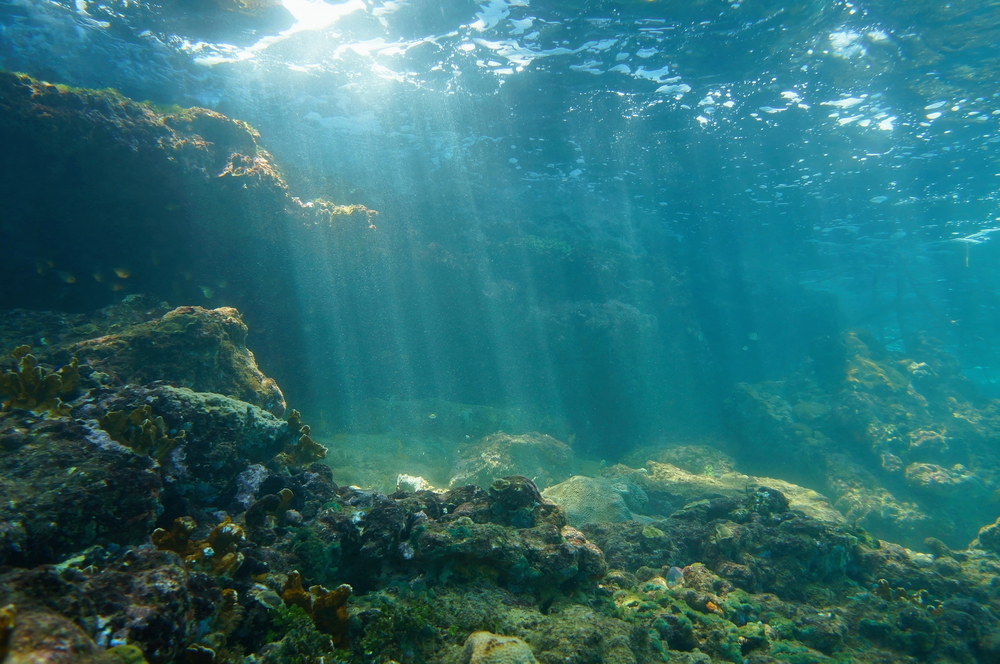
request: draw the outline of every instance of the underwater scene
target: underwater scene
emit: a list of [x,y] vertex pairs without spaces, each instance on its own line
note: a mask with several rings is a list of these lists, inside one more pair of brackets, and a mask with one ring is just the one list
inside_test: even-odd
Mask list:
[[1000,640],[1000,1],[979,0],[0,0],[0,664],[999,664]]

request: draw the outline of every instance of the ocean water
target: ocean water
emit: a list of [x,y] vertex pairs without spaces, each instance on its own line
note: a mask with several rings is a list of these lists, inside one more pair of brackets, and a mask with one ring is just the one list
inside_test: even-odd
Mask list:
[[[67,167],[48,182],[66,199],[45,213],[80,228],[78,236],[26,240],[18,227],[37,223],[36,207],[14,204],[2,230],[8,264],[0,306],[81,311],[94,309],[132,292],[150,292],[173,305],[237,306],[251,328],[249,347],[295,405],[330,432],[365,431],[372,404],[448,403],[460,419],[469,408],[526,409],[537,414],[511,429],[536,427],[573,441],[579,453],[611,464],[638,447],[691,436],[725,435],[721,414],[735,384],[781,379],[807,364],[818,340],[863,328],[892,352],[911,354],[918,339],[934,337],[984,395],[998,394],[997,256],[1000,102],[995,44],[1000,14],[994,3],[705,1],[673,2],[499,0],[180,3],[15,0],[0,5],[0,66],[75,88],[109,88],[160,108],[203,106],[251,124],[296,198],[363,206],[378,213],[360,239],[339,242],[292,228],[265,237],[213,236],[192,225],[176,237],[166,221],[152,237],[179,267],[172,272],[138,248],[87,236],[91,211],[72,202],[92,165]],[[171,200],[145,200],[128,181],[100,181],[99,199],[128,223]],[[183,257],[200,252],[218,257],[217,269],[181,278]],[[91,283],[89,275],[116,268],[130,272],[119,292]],[[16,202],[31,185],[13,178],[2,195]],[[424,426],[425,408],[400,428]],[[225,260],[239,245],[239,266]]]
[[1000,6],[992,0],[0,0],[0,662],[256,664],[565,662],[648,663],[1000,662]]

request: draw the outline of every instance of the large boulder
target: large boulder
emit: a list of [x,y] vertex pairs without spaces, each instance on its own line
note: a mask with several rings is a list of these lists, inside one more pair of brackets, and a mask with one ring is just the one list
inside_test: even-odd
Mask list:
[[94,544],[137,544],[146,538],[162,508],[158,499],[162,487],[154,459],[137,454],[109,439],[96,423],[64,418],[44,420],[30,415],[0,417],[0,533],[0,565],[33,565],[56,562],[67,554]]
[[450,483],[451,487],[472,484],[488,488],[496,478],[512,475],[522,475],[528,477],[539,487],[544,488],[570,477],[574,457],[572,448],[551,436],[532,432],[521,435],[515,435],[499,432],[485,437],[477,443],[462,448],[454,465]]
[[178,307],[155,320],[126,327],[115,333],[80,342],[70,347],[70,351],[95,369],[116,377],[124,383],[148,384],[156,381],[201,392],[212,392],[232,397],[260,407],[278,416],[284,413],[286,406],[283,394],[275,382],[260,371],[253,354],[246,346],[248,329],[237,310],[227,307],[210,310],[199,307]]
[[543,496],[561,506],[565,511],[570,524],[577,527],[590,523],[624,522],[634,518],[627,505],[623,495],[624,491],[615,485],[612,480],[602,477],[595,478],[577,475],[565,481],[547,488],[543,492]]
[[644,470],[631,472],[634,481],[642,486],[650,497],[650,509],[665,517],[691,503],[720,497],[735,498],[745,497],[756,487],[769,487],[777,490],[787,497],[789,507],[815,519],[836,523],[842,522],[844,518],[824,496],[812,490],[776,478],[760,477],[731,472],[716,476],[692,474],[673,465],[649,461]]

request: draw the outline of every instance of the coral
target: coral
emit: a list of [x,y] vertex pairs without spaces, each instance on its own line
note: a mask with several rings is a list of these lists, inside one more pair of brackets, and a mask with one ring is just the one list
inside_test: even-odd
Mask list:
[[110,411],[99,419],[100,426],[115,440],[127,446],[138,454],[149,455],[162,461],[185,437],[185,432],[181,431],[175,436],[169,436],[169,430],[161,416],[153,416],[151,407],[147,403],[127,414],[122,411]]
[[194,547],[194,543],[189,539],[198,526],[192,517],[179,517],[174,520],[170,531],[158,528],[151,535],[151,541],[156,548],[175,552],[182,556],[188,555]]
[[29,346],[19,346],[12,351],[12,356],[17,365],[13,368],[0,373],[0,396],[8,397],[3,403],[3,410],[22,409],[38,414],[49,414],[55,416],[68,414],[68,409],[59,398],[73,394],[77,389],[79,382],[78,360],[75,356],[70,363],[62,367],[57,371],[50,371],[39,365]]
[[[287,422],[290,435],[295,442],[287,443],[282,453],[278,455],[277,461],[283,465],[290,466],[305,466],[325,457],[328,451],[326,447],[314,441],[309,435],[312,430],[309,426],[302,424],[299,411],[293,409],[289,415]],[[299,438],[295,439],[296,434]]]
[[461,660],[462,664],[538,664],[527,643],[517,637],[503,636],[484,631],[479,631],[471,633],[466,641]]
[[347,602],[353,591],[351,585],[343,584],[331,591],[317,585],[312,586],[307,592],[302,585],[301,576],[298,571],[292,571],[288,576],[280,597],[286,606],[299,608],[311,617],[318,631],[329,636],[334,645],[346,644],[348,623]]
[[334,645],[346,645],[349,621],[347,609],[347,602],[353,591],[352,587],[347,584],[342,584],[331,591],[321,587],[314,587],[309,590],[314,594],[313,608],[313,619],[317,629],[322,633],[329,635]]
[[232,576],[244,562],[244,555],[238,551],[238,546],[246,537],[242,527],[233,523],[227,515],[223,520],[212,529],[204,540],[192,541],[191,536],[197,528],[197,523],[190,517],[180,517],[176,518],[170,531],[158,528],[151,535],[151,541],[159,550],[172,551],[180,555],[191,569],[207,572],[215,576]]
[[297,606],[307,613],[308,615],[312,616],[313,597],[311,593],[307,592],[303,586],[301,576],[297,570],[294,570],[289,573],[281,593],[281,598],[286,606]]

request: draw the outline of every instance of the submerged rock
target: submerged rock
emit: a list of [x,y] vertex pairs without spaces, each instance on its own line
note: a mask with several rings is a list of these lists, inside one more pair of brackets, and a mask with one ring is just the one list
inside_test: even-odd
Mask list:
[[[191,388],[240,384],[201,376],[185,355],[222,358],[234,313],[177,310],[130,317],[111,334],[107,320],[94,324],[95,343],[80,339],[81,321],[38,354],[43,370],[53,372],[78,350],[79,386],[56,411],[37,415],[14,407],[0,414],[0,632],[9,661],[148,662],[175,664],[236,661],[284,662],[320,658],[345,661],[524,662],[750,662],[910,661],[940,659],[986,664],[1000,658],[998,524],[987,526],[968,550],[932,541],[933,557],[877,540],[844,519],[817,493],[778,480],[722,471],[725,457],[685,445],[637,470],[621,465],[603,469],[599,478],[573,477],[542,492],[528,475],[492,475],[512,466],[551,480],[570,469],[569,447],[540,435],[487,437],[465,461],[485,482],[434,492],[416,477],[401,477],[394,493],[334,484],[330,458],[322,460],[297,412],[284,421],[247,400]],[[205,347],[168,335],[145,368],[122,339],[158,339],[165,318],[214,337]],[[880,496],[851,454],[820,456],[843,483],[837,496]],[[927,485],[945,479],[966,483],[964,468],[911,459],[897,473]],[[584,507],[559,506],[547,497],[574,497]],[[830,414],[804,408],[816,423]],[[228,379],[245,375],[223,362]],[[661,460],[673,458],[698,474]],[[166,384],[175,363],[177,384]]]
[[621,491],[616,490],[613,482],[606,478],[592,478],[578,475],[558,484],[548,487],[543,491],[543,495],[565,509],[569,523],[577,527],[590,523],[619,522],[631,520],[633,516],[626,503]]
[[483,631],[471,633],[466,641],[461,662],[465,664],[538,664],[528,644],[516,637],[502,636]]
[[776,478],[751,476],[733,472],[713,477],[689,473],[670,464],[650,462],[646,465],[647,473],[632,472],[635,481],[645,487],[652,503],[659,506],[658,513],[664,516],[670,516],[670,505],[675,509],[693,502],[722,496],[732,498],[746,497],[756,487],[763,486],[776,488],[787,500],[788,508],[800,511],[813,518],[835,523],[843,521],[843,517],[825,497],[815,491]]
[[484,487],[490,486],[496,478],[511,475],[522,475],[530,478],[539,486],[544,488],[569,477],[574,458],[572,448],[548,435],[535,433],[512,435],[501,432],[484,437],[477,443],[465,446],[459,450],[457,459],[454,464],[449,486],[460,486],[466,484],[474,484]]
[[94,369],[114,376],[124,383],[148,384],[158,381],[177,387],[185,387],[197,392],[209,392],[229,396],[260,407],[280,417],[286,409],[284,396],[274,381],[264,376],[257,366],[253,353],[246,348],[247,328],[237,310],[230,308],[209,310],[198,307],[181,307],[166,313],[159,319],[127,327],[119,332],[72,345],[67,350],[88,363]]
[[987,499],[1000,479],[1000,455],[992,442],[1000,435],[1000,402],[986,398],[960,374],[957,361],[928,338],[916,339],[907,355],[887,351],[868,332],[850,331],[838,340],[827,340],[816,352],[818,358],[784,380],[737,387],[728,404],[728,424],[741,441],[748,461],[777,475],[794,470],[809,476],[847,516],[878,535],[919,548],[927,536],[939,537],[954,547],[969,541],[981,524],[994,518]]
[[101,412],[130,412],[143,405],[149,406],[152,412],[164,418],[168,432],[185,434],[159,460],[164,479],[175,491],[200,505],[212,502],[233,489],[237,476],[246,471],[249,466],[270,461],[295,437],[287,422],[251,404],[219,394],[200,392],[163,385],[151,388],[137,387],[129,385],[106,397],[79,408],[78,413],[95,415]]
[[66,555],[96,543],[107,542],[129,544],[143,542],[162,509],[159,499],[162,482],[152,459],[137,454],[109,439],[94,421],[89,423],[62,418],[43,420],[33,415],[0,415],[0,434],[4,439],[0,455],[0,565],[33,565],[55,562]]

